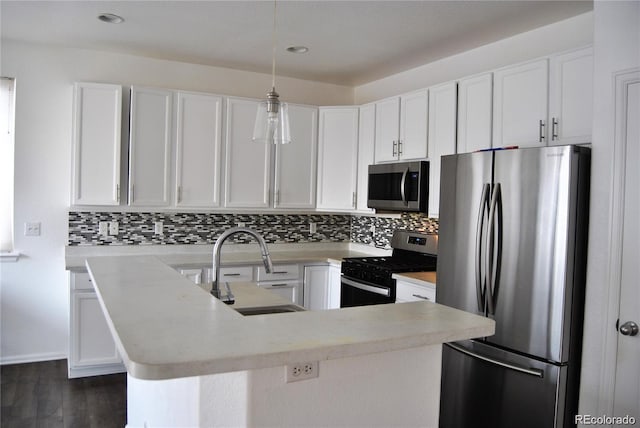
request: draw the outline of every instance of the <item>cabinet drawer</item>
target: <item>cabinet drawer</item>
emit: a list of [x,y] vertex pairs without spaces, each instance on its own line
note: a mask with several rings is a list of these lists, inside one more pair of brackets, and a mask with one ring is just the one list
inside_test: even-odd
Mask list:
[[237,267],[226,267],[220,268],[220,279],[227,282],[253,281],[253,266],[239,266]]
[[257,269],[257,281],[275,281],[289,279],[296,279],[300,278],[300,268],[298,264],[277,264],[273,266],[274,270],[270,273],[266,273],[265,266],[259,266]]
[[435,302],[435,296],[436,292],[435,288],[425,286],[421,286],[401,281],[397,281],[396,286],[396,302],[401,302],[416,301],[427,300],[431,302]]
[[89,273],[71,273],[70,281],[72,290],[94,290],[93,285]]

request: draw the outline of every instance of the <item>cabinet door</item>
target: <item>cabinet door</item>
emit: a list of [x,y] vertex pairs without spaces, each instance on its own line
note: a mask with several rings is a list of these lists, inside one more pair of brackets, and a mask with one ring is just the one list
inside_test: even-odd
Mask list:
[[122,87],[118,85],[83,83],[76,83],[74,89],[73,145],[72,205],[118,205],[120,201],[120,166],[121,144]]
[[457,153],[464,153],[471,152],[492,147],[492,125],[493,77],[492,73],[486,73],[481,75],[463,79],[458,82],[458,98]]
[[258,101],[245,99],[228,98],[227,103],[225,155],[225,206],[237,208],[268,208],[270,204],[269,196],[270,192],[271,154],[272,145],[253,142],[252,138],[258,105]]
[[302,291],[302,287],[300,281],[288,281],[290,282],[262,283],[258,283],[259,287],[266,289],[278,295],[283,298],[288,300],[298,305],[303,305]]
[[95,292],[72,292],[71,328],[70,343],[71,347],[70,366],[77,367],[120,363],[121,360]]
[[367,208],[368,190],[368,166],[374,163],[375,125],[375,104],[371,104],[360,107],[359,112],[358,154],[357,179],[357,197],[356,210],[366,212],[372,212],[375,210]]
[[329,277],[328,304],[328,309],[340,309],[341,278],[341,270],[340,266],[329,265],[329,269],[328,273]]
[[375,162],[392,161],[398,159],[398,143],[400,132],[400,97],[394,97],[375,103]]
[[318,198],[317,207],[321,209],[336,210],[353,210],[355,206],[358,132],[358,108],[352,107],[329,107],[320,109],[319,129],[318,178]]
[[593,57],[592,48],[587,48],[565,54],[555,56],[550,59],[550,78],[549,145],[557,145],[591,143],[593,107]]
[[455,81],[429,89],[429,110],[428,115],[429,119],[428,138],[429,166],[429,184],[428,215],[437,217],[439,212],[440,178],[440,160],[441,156],[455,153],[456,145],[456,114],[457,86]]
[[422,159],[427,157],[427,126],[428,104],[429,92],[425,90],[401,96],[400,119],[400,132],[398,149],[399,159]]
[[425,286],[421,286],[407,282],[396,280],[396,303],[416,301],[429,301],[435,304],[435,296],[436,292],[435,288]]
[[317,157],[317,125],[318,109],[314,107],[295,105],[289,105],[290,127],[292,142],[288,145],[276,145],[274,208],[314,208],[316,199]]
[[206,208],[219,206],[219,191],[220,187],[219,166],[220,166],[222,97],[213,95],[179,92],[177,96],[176,145],[176,172],[175,205],[181,207],[199,207]]
[[498,147],[512,146],[529,147],[546,146],[548,108],[548,66],[547,59],[541,60],[499,70],[494,73],[494,113],[493,146]]
[[133,87],[131,92],[130,132],[129,151],[129,204],[145,206],[167,206],[170,202],[170,164],[171,148],[172,92],[167,90]]
[[331,276],[330,277],[329,266],[326,265],[322,266],[305,266],[304,271],[304,307],[309,310],[320,310],[329,309],[330,303],[329,289]]

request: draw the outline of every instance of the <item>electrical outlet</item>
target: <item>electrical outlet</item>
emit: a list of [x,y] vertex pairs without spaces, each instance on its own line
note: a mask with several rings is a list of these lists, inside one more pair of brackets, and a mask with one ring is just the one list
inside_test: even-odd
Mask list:
[[371,225],[369,229],[369,231],[371,234],[375,234],[376,229],[375,225]]
[[244,222],[238,222],[237,225],[237,227],[243,228],[246,227],[246,223]]
[[99,222],[99,229],[98,234],[101,236],[108,236],[109,232],[109,222],[104,221],[100,221],[102,222]]
[[39,222],[28,222],[24,224],[24,235],[27,236],[40,236],[41,223]]
[[119,231],[119,225],[117,221],[112,221],[110,222],[109,223],[109,235],[116,236],[114,235],[118,235]]
[[296,363],[294,364],[285,366],[285,379],[287,383],[309,379],[318,377],[319,373],[319,364],[318,360],[313,362]]
[[157,235],[162,235],[163,233],[163,222],[159,221],[156,221],[154,224],[154,233]]
[[315,222],[310,222],[309,225],[309,231],[312,235],[313,234],[317,232],[317,223]]

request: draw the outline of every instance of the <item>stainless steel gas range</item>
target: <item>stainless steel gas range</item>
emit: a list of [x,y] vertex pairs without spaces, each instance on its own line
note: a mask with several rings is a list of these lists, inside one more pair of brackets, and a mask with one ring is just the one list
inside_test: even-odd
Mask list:
[[402,272],[436,271],[438,235],[434,234],[396,230],[393,235],[391,245],[393,249],[392,256],[351,258],[344,259],[341,266],[341,307],[348,307],[391,303],[395,303],[396,297],[396,286],[392,274]]

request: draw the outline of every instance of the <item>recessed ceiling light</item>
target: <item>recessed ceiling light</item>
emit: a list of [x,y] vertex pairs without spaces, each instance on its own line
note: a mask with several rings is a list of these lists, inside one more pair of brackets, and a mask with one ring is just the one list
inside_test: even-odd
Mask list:
[[286,49],[288,52],[301,54],[303,53],[307,53],[309,50],[309,48],[305,46],[291,46]]
[[120,16],[114,14],[108,13],[104,13],[99,15],[98,14],[98,19],[101,21],[106,23],[117,24],[124,22],[124,18]]

